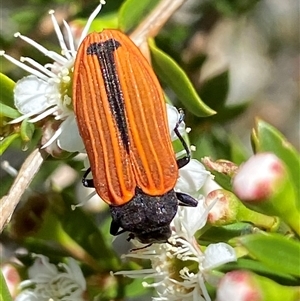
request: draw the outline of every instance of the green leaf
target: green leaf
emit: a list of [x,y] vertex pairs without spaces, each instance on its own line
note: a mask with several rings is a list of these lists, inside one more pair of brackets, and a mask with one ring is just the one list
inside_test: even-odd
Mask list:
[[229,138],[231,155],[231,161],[238,165],[239,165],[247,160],[249,157],[248,151],[245,145],[236,137],[233,136]]
[[6,137],[2,140],[0,142],[0,154],[1,156],[4,152],[14,140],[20,137],[20,133],[16,133],[11,135],[7,137]]
[[216,113],[215,111],[210,108],[202,101],[185,73],[175,61],[170,57],[162,51],[156,47],[153,41],[149,41],[152,58],[153,67],[160,79],[168,85],[176,94],[182,104],[191,112],[195,115],[201,117],[211,116]]
[[257,234],[243,236],[232,240],[244,246],[248,251],[250,256],[261,262],[270,268],[276,271],[280,271],[282,273],[286,273],[293,276],[300,277],[300,255],[300,245],[299,241],[292,240],[285,237],[276,233],[268,234],[257,233]]
[[[106,28],[111,28],[109,29],[117,28],[118,26],[118,21],[117,14],[115,13],[111,13],[109,14],[101,15],[101,17],[94,20],[91,25],[89,29],[89,32],[99,32]],[[80,24],[84,27],[87,21],[86,19],[80,19],[75,21],[77,22],[76,23]]]
[[204,157],[208,156],[213,158],[217,158],[221,156],[218,156],[217,151],[213,144],[212,138],[209,132],[203,131],[199,131],[199,133],[193,130],[189,135],[192,144],[195,145],[196,149],[193,153],[193,157],[198,159],[199,160]]
[[0,117],[8,117],[12,119],[14,119],[20,116],[21,114],[15,109],[3,103],[0,103]]
[[214,181],[215,181],[223,188],[228,191],[232,192],[232,178],[226,174],[211,170],[211,172],[214,176]]
[[192,124],[192,130],[189,135],[191,139],[191,144],[194,144],[196,147],[196,151],[192,153],[194,153],[198,159],[205,157],[203,156],[208,156],[216,160],[220,158],[232,161],[231,154],[231,143],[229,133],[222,127],[218,125],[214,125],[209,128],[205,126],[199,131],[196,123],[196,127],[195,129]]
[[227,70],[222,73],[206,81],[201,88],[200,93],[201,97],[205,103],[206,103],[215,110],[217,110],[224,107],[225,102],[227,97],[229,86],[229,79],[228,72]]
[[134,279],[130,284],[126,285],[125,289],[126,291],[126,297],[129,298],[136,298],[140,297],[146,293],[145,287],[143,285],[144,279]]
[[284,162],[287,166],[291,175],[292,180],[294,185],[293,185],[296,190],[297,195],[296,199],[300,201],[300,187],[299,183],[300,175],[300,156],[296,149],[292,146],[280,132],[275,128],[269,124],[263,121],[258,119],[256,122],[256,127],[253,132],[252,137],[252,141],[256,152],[272,152]]
[[260,262],[255,261],[250,259],[239,258],[237,262],[232,262],[225,265],[221,266],[220,270],[225,271],[229,271],[239,269],[245,270],[249,270],[261,275],[277,280],[280,278],[280,282],[285,281],[287,285],[288,284],[293,285],[297,285],[297,278],[290,275],[288,275],[272,268],[267,267]]
[[211,122],[216,123],[221,123],[221,124],[229,121],[237,117],[244,112],[247,108],[249,104],[247,102],[235,105],[226,106],[222,107],[215,107],[209,103],[209,100],[206,100],[203,96],[202,98],[205,102],[206,103],[212,107],[217,111],[217,114],[211,117]]
[[35,128],[34,124],[27,121],[29,120],[25,119],[21,124],[20,131],[21,139],[26,142],[30,141],[32,138]]
[[0,73],[0,102],[1,102],[9,106],[13,106],[14,100],[14,95],[13,91],[15,86],[15,82],[8,77],[2,73]]
[[[253,232],[253,226],[248,223],[244,223],[240,222],[242,223],[234,223],[234,224],[217,227],[213,226],[214,227],[207,227],[207,229],[203,229],[203,228],[197,231],[195,237],[197,237],[197,241],[202,245],[208,245],[209,243],[216,242],[227,242],[231,239],[235,237],[247,234]],[[197,236],[200,235],[201,233],[201,236]]]
[[211,5],[215,6],[215,8],[219,13],[228,17],[232,17],[245,13],[254,7],[259,0],[242,0],[244,1],[238,0],[215,0],[213,1],[212,1]]
[[1,286],[0,293],[0,297],[1,297],[0,301],[13,301],[13,300],[10,294],[4,277],[1,271],[0,274],[0,288]]
[[146,15],[147,16],[160,1],[161,0],[126,0],[119,11],[119,29],[127,33],[137,26],[143,19]]

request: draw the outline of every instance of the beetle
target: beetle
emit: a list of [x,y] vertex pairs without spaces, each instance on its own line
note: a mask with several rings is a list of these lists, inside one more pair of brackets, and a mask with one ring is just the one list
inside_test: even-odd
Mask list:
[[[90,163],[90,167],[85,173],[82,181],[84,186],[95,188],[98,195],[109,205],[112,218],[110,233],[115,236],[126,231],[130,232],[128,240],[136,238],[144,244],[166,242],[171,234],[170,224],[177,211],[178,205],[197,206],[197,201],[187,194],[175,192],[174,187],[178,177],[178,169],[188,163],[190,159],[190,151],[178,130],[178,126],[183,117],[183,112],[174,130],[187,152],[186,157],[176,160],[167,124],[166,106],[162,90],[155,74],[147,60],[128,36],[117,30],[108,29],[98,33],[90,33],[83,41],[79,47],[74,66],[73,83],[73,106],[80,134],[83,140]],[[91,171],[93,179],[86,179]]]

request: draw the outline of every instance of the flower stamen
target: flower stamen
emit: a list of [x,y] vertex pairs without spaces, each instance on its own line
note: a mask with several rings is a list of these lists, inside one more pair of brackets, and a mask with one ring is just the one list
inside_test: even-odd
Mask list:
[[76,51],[74,41],[73,35],[70,27],[68,23],[64,20],[63,19],[63,23],[67,32],[67,36],[70,50],[69,51],[74,58],[76,55]]
[[57,21],[57,20],[54,15],[55,11],[54,10],[50,10],[49,13],[51,17],[52,23],[54,27],[54,30],[58,39],[60,46],[62,50],[62,54],[69,60],[72,57],[66,45],[65,40],[62,33],[59,25]]
[[[30,64],[34,67],[45,73],[48,77],[55,78],[57,75],[51,71],[49,70],[44,66],[35,61],[31,58],[27,57],[20,57],[20,62],[24,63],[25,62],[26,62]],[[25,66],[27,66],[26,64]]]
[[57,107],[55,106],[53,107],[48,109],[38,116],[29,120],[28,121],[32,123],[34,123],[41,120],[50,115],[54,113],[57,109]]
[[66,58],[53,51],[51,51],[47,49],[33,40],[27,37],[22,35],[22,34],[18,32],[13,35],[16,37],[18,37],[32,46],[38,50],[46,56],[59,63],[62,65],[67,63],[68,61]]
[[5,51],[0,51],[0,56],[2,56],[4,57],[15,65],[21,68],[29,73],[30,73],[35,76],[43,80],[47,80],[48,78],[46,75],[33,68],[32,68],[29,66],[6,54]]
[[81,34],[81,36],[78,44],[80,45],[83,40],[86,36],[93,21],[99,13],[102,8],[102,7],[105,3],[105,1],[101,0],[100,1],[100,3],[93,12],[88,19],[88,20]]

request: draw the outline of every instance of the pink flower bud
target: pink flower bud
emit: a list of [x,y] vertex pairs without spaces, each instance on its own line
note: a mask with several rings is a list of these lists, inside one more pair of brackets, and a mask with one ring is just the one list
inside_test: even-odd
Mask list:
[[258,227],[265,229],[275,229],[278,225],[278,218],[259,213],[251,210],[246,207],[232,192],[221,189],[216,190],[212,191],[206,196],[205,203],[207,207],[212,207],[209,212],[207,222],[211,225],[215,226],[219,226],[231,224],[237,222],[248,222]]
[[223,174],[227,175],[231,177],[235,175],[238,168],[238,166],[234,163],[230,161],[221,159],[216,161],[211,161],[213,160],[209,157],[204,157],[201,161],[209,171],[216,171]]
[[217,225],[228,224],[234,222],[236,222],[236,218],[238,210],[239,200],[234,200],[235,196],[231,193],[225,190],[221,189],[216,190],[212,191],[206,196],[205,200],[205,204],[208,206],[213,203],[215,203],[209,212],[208,217],[208,222],[213,225]]
[[252,278],[252,274],[245,271],[233,271],[226,274],[222,279],[219,285],[217,292],[217,301],[257,301],[262,300],[261,295],[256,286]]
[[297,205],[296,196],[296,190],[293,183],[290,179],[290,176],[287,168],[284,164],[278,157],[271,153],[261,153],[251,157],[250,159],[239,168],[238,172],[233,181],[233,189],[235,193],[243,202],[247,207],[258,212],[268,215],[278,216],[287,224],[300,236],[300,225],[299,221],[300,215]]
[[241,165],[233,181],[233,189],[235,193],[241,200],[248,201],[258,201],[270,198],[279,188],[281,183],[286,176],[286,172],[285,167],[282,161],[272,153],[261,153],[251,157],[248,161]]
[[11,264],[7,263],[2,266],[1,265],[1,270],[7,285],[9,291],[12,297],[15,298],[17,294],[18,290],[18,286],[20,282],[20,276],[16,268]]
[[298,286],[283,286],[268,278],[261,276],[249,271],[238,270],[229,272],[222,278],[218,286],[217,291],[217,296],[216,301],[270,301],[268,300],[277,301],[295,301],[299,300],[299,295],[300,291]]

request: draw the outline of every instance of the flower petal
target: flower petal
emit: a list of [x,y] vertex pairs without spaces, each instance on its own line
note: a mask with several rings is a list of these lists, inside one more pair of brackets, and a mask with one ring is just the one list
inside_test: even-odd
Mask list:
[[176,190],[182,192],[188,193],[193,195],[194,194],[198,192],[199,190],[204,184],[210,174],[209,172],[205,170],[204,166],[198,161],[195,159],[191,159],[191,161],[185,166],[180,169],[179,170],[179,177],[176,184],[175,189]]
[[86,282],[81,270],[78,264],[73,258],[69,257],[68,259],[67,266],[71,269],[68,271],[71,275],[74,281],[79,285],[82,290],[85,290],[86,288]]
[[180,207],[178,208],[178,212],[174,219],[174,225],[176,230],[175,231],[178,236],[182,236],[188,240],[192,240],[191,239],[197,230],[201,229],[205,224],[207,219],[207,215],[205,206],[204,205],[204,199],[200,199],[196,208],[194,207]]
[[228,262],[236,261],[236,254],[234,249],[229,245],[225,243],[219,243],[215,244],[210,244],[206,249],[204,253],[205,254],[205,258],[202,264],[204,269],[212,269],[217,267]]
[[46,276],[45,275],[50,279],[59,273],[55,265],[50,263],[48,258],[45,256],[39,254],[37,255],[38,254],[34,255],[36,258],[34,263],[28,270],[28,272],[29,278],[34,279],[39,279],[44,278],[40,276],[42,275]]
[[19,80],[16,84],[14,92],[15,96],[15,105],[18,110],[23,114],[29,114],[34,115],[39,113],[51,106],[48,99],[47,95],[52,94],[60,94],[56,86],[57,85],[49,85],[49,83],[43,80],[37,78],[36,76],[30,75]]
[[15,301],[42,301],[40,300],[39,300],[35,293],[31,291],[24,291],[15,298]]
[[78,127],[75,119],[74,114],[72,114],[60,125],[61,133],[58,139],[58,145],[60,148],[69,152],[82,152],[84,149],[84,145],[82,140],[79,134]]

